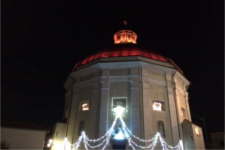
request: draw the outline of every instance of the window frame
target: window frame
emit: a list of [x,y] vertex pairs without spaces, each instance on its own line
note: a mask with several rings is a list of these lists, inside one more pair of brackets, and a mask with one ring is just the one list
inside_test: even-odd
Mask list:
[[[90,111],[90,102],[88,101],[83,101],[79,103],[79,111],[84,112]],[[88,103],[88,110],[83,110],[82,107],[83,109],[82,105],[86,103]]]
[[[161,100],[153,100],[152,103],[151,107],[152,105],[152,110],[158,112],[166,112],[166,110],[165,101]],[[154,110],[153,106],[155,102],[157,103],[161,103],[162,107],[161,106],[161,111],[159,110]]]
[[114,99],[125,99],[125,103],[126,103],[124,108],[128,108],[127,97],[112,97],[112,104],[111,105],[113,109],[114,105]]
[[[161,120],[160,119],[157,123],[157,125],[158,131],[163,138],[167,137],[165,135],[165,126],[163,121]],[[159,128],[160,122],[162,126],[162,133],[158,130],[161,130]]]

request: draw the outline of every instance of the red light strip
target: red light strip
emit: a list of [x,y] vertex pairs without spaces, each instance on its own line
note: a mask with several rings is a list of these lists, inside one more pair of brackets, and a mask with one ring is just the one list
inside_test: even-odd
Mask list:
[[171,59],[165,58],[160,55],[150,53],[141,51],[136,49],[131,50],[125,49],[121,51],[104,52],[93,55],[88,57],[82,61],[81,61],[77,63],[76,64],[72,71],[72,72],[75,71],[76,68],[80,66],[88,63],[92,61],[96,60],[100,58],[113,57],[119,57],[136,56],[140,56],[156,60],[170,63],[176,68],[183,74],[183,72]]

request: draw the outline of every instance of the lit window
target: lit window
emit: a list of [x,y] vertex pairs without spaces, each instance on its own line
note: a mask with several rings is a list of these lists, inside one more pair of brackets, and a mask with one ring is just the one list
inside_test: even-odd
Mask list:
[[88,111],[89,109],[89,103],[82,103],[81,108],[82,111]]
[[153,105],[153,110],[162,111],[162,104],[158,102],[154,102]]
[[117,106],[120,106],[126,108],[126,98],[113,98],[113,108]]
[[186,110],[182,107],[181,106],[182,116],[185,117],[186,117]]
[[198,128],[196,126],[195,131],[196,135],[200,136],[200,133]]
[[152,106],[153,108],[153,110],[158,111],[165,111],[165,106],[164,102],[154,101]]

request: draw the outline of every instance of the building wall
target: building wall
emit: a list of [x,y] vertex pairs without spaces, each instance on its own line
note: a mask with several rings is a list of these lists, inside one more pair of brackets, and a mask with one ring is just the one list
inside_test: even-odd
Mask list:
[[[150,114],[149,118],[150,118],[149,124],[151,137],[153,137],[158,131],[158,125],[159,121],[162,121],[164,125],[164,140],[170,145],[174,145],[174,146],[178,143],[180,138],[179,135],[176,108],[176,106],[174,102],[174,88],[172,79],[172,75],[173,75],[171,71],[174,71],[166,68],[161,67],[146,63],[142,63],[143,68],[142,75],[143,76],[148,78],[145,78],[145,82],[148,84],[149,88],[148,93],[146,90],[146,97],[149,97],[149,105],[148,109],[150,109]],[[160,102],[164,103],[165,110],[161,111],[157,111],[153,110],[153,103],[155,102]]]
[[9,145],[10,149],[43,149],[44,144],[45,140],[46,131],[31,130],[23,129],[9,128],[5,127],[1,127],[1,139],[2,141],[6,141]]
[[[97,138],[102,136],[110,127],[115,117],[112,112],[112,102],[113,98],[118,97],[126,98],[127,100],[128,112],[125,113],[124,119],[128,127],[132,132],[132,133],[141,138],[148,139],[152,138],[158,131],[158,122],[161,121],[164,123],[165,131],[165,141],[169,144],[174,146],[178,144],[180,138],[182,137],[179,132],[183,132],[177,127],[182,120],[180,106],[185,107],[189,114],[189,107],[186,103],[187,97],[185,97],[186,89],[183,87],[190,84],[183,76],[183,82],[174,81],[174,69],[138,61],[132,61],[130,62],[115,62],[99,63],[71,73],[70,78],[73,78],[73,82],[67,83],[72,89],[71,109],[68,121],[68,133],[67,137],[70,142],[74,143],[78,140],[79,122],[84,119],[85,124],[85,131],[90,138]],[[165,111],[156,111],[151,108],[154,101],[160,101],[165,103]],[[90,101],[90,110],[86,112],[82,112],[79,110],[80,102]],[[177,87],[178,91],[174,88],[177,83]]]
[[193,132],[192,125],[190,124],[183,124],[182,127],[183,131],[182,129],[183,133],[183,138],[184,148],[188,150],[189,149],[195,149],[196,145],[195,144]]
[[[202,127],[195,126],[197,125],[192,124],[192,129],[194,134],[192,135],[194,135],[194,139],[196,147],[196,149],[205,149],[204,137],[203,139],[204,136],[201,128]],[[198,128],[199,132],[200,135],[197,135],[195,131],[195,128]]]
[[[187,149],[205,149],[205,146],[203,138],[203,133],[201,128],[195,125],[190,122],[191,123],[186,123],[182,124],[183,138],[184,148]],[[200,135],[197,135],[195,130],[197,127],[199,134]]]
[[[109,117],[108,122],[108,128],[109,130],[110,126],[113,122],[115,118],[115,113],[114,115],[112,109],[113,107],[113,99],[120,99],[118,98],[126,99],[126,102],[127,108],[131,108],[128,106],[130,106],[129,91],[130,93],[129,88],[129,82],[110,82],[109,89],[109,99],[108,112],[109,116],[107,117]],[[130,111],[126,112],[125,111],[125,115],[124,113],[123,118],[125,122],[128,125],[126,126],[130,126],[130,122],[129,118],[130,119],[129,115]]]
[[51,150],[62,150],[64,148],[65,144],[65,139],[66,135],[65,137],[66,129],[66,124],[64,123],[56,123],[56,125],[54,126],[52,138],[53,138],[53,143],[51,147]]
[[[177,106],[179,108],[177,108],[178,110],[180,123],[183,122],[184,119],[186,119],[190,121],[191,121],[189,107],[187,100],[188,101],[186,97],[188,96],[188,94],[185,88],[186,85],[187,87],[187,83],[183,83],[185,82],[183,81],[177,77],[175,78],[176,88],[177,105],[178,104]],[[185,114],[183,114],[182,109],[183,107],[185,110]]]

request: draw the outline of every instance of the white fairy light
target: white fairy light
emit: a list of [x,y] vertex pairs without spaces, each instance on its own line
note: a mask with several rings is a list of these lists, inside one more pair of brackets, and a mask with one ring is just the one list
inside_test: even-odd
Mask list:
[[97,148],[103,145],[108,139],[107,137],[105,140],[103,140],[100,144],[93,146],[92,146],[87,142],[89,141],[85,141],[88,147],[93,148]]
[[81,140],[82,141],[83,136],[81,135],[76,143],[72,144],[71,145],[72,149],[77,149],[80,145]]
[[106,143],[103,147],[102,150],[104,150],[108,144],[110,137],[109,135],[106,141]]
[[173,147],[173,146],[167,144],[161,136],[160,134],[160,136],[159,139],[160,137],[161,146],[165,148],[166,150],[167,148],[167,147],[171,149],[182,149],[183,150],[183,148],[182,145],[183,147],[182,141],[181,139],[177,145]]
[[103,140],[109,133],[110,135],[110,129],[107,133],[106,131],[106,134],[101,137],[97,139],[89,139],[85,134],[85,140],[87,140],[89,142],[97,142]]
[[154,140],[154,138],[153,138],[149,140],[147,140],[141,139],[134,135],[132,133],[127,127],[125,124],[125,123],[122,118],[123,117],[120,118],[123,125],[124,127],[125,125],[125,129],[131,134],[131,136],[138,140],[142,142],[150,142]]
[[179,144],[181,148],[181,150],[184,150],[183,145],[183,141],[181,140],[180,139]]
[[[113,109],[116,115],[115,119],[112,124],[109,130],[101,137],[97,139],[89,139],[83,130],[82,134],[76,143],[72,144],[72,149],[75,150],[79,147],[82,140],[83,140],[84,146],[86,150],[89,148],[93,149],[102,147],[102,150],[104,150],[107,146],[110,140],[112,134],[114,130],[115,124],[116,126],[117,119],[120,119],[122,126],[121,128],[122,130],[121,134],[128,140],[129,146],[131,146],[133,150],[136,150],[135,146],[136,147],[139,149],[149,149],[153,150],[154,149],[159,139],[161,146],[163,150],[174,149],[179,150],[183,150],[183,143],[181,139],[178,144],[174,147],[170,145],[167,144],[159,133],[157,132],[154,138],[148,140],[142,139],[132,134],[132,133],[127,127],[123,119],[122,120],[122,115],[125,109],[123,107],[119,106]],[[145,146],[139,145],[133,141],[131,137],[132,137],[139,141],[144,143],[151,142],[148,146]],[[98,145],[93,145],[93,144],[97,144]],[[92,144],[89,143],[91,142]]]
[[[83,140],[84,145],[86,150],[88,150],[87,143],[86,145],[86,140]],[[82,132],[83,139],[85,139],[85,134],[86,133]]]
[[[133,145],[131,144],[133,144],[137,147],[143,149],[147,149],[151,147],[153,147],[152,150],[154,148],[157,142],[157,140],[159,135],[158,132],[154,138],[153,137],[154,142],[148,146],[141,146],[137,144],[131,139],[129,135],[128,135],[126,130],[129,130],[126,125],[122,118],[123,117],[120,117],[122,124],[122,128],[126,134],[127,138],[129,142],[129,143],[132,147],[134,149]],[[145,141],[145,140],[137,138],[141,141]],[[146,141],[148,141],[147,139]]]
[[66,148],[70,145],[67,140],[67,137],[65,137],[64,140],[63,144],[64,142],[64,149],[68,149]]

